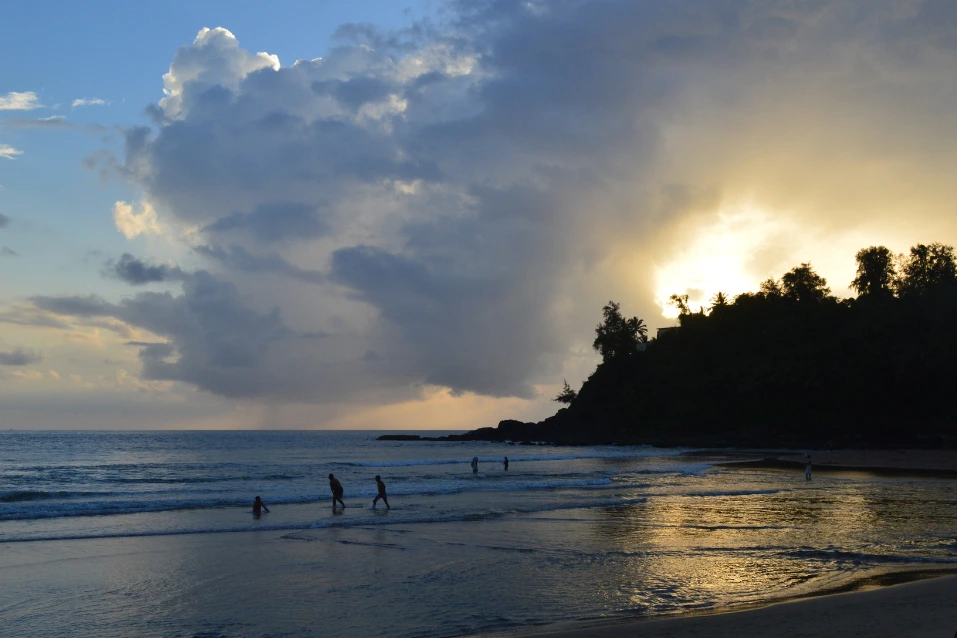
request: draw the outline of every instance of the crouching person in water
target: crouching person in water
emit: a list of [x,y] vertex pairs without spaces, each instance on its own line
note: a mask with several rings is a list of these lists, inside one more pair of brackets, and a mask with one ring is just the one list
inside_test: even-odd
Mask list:
[[376,475],[375,478],[377,486],[378,492],[377,496],[373,499],[373,507],[376,507],[377,502],[380,498],[384,501],[388,509],[390,509],[386,494],[386,487],[384,483],[381,479],[379,475]]
[[254,517],[259,518],[264,510],[268,514],[269,510],[262,501],[260,496],[256,496],[253,505],[253,513]]
[[329,477],[330,487],[332,492],[333,498],[332,508],[335,509],[337,500],[345,509],[344,503],[342,500],[343,492],[343,488],[340,482],[330,472]]

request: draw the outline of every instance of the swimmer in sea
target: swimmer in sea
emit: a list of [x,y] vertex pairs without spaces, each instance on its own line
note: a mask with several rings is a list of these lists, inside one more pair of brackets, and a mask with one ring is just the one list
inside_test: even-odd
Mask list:
[[509,461],[507,456],[505,456],[504,459],[504,470],[507,471],[508,471]]
[[477,474],[478,470],[478,460],[477,456],[472,459],[471,464],[472,472]]
[[333,504],[332,502],[333,509],[335,509],[337,500],[342,506],[344,510],[345,506],[342,500],[343,492],[343,488],[340,482],[330,472],[329,477],[330,486],[333,497]]
[[269,514],[269,510],[262,501],[260,496],[256,496],[253,505],[253,514],[255,518],[259,518],[261,516],[262,510]]
[[390,509],[386,494],[386,487],[384,483],[378,474],[375,477],[378,493],[373,502],[373,507],[376,507],[377,502],[380,498],[384,501],[388,509]]

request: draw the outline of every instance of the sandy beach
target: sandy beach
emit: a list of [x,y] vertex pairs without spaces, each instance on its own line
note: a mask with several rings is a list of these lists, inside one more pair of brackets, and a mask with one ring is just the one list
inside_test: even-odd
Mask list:
[[910,636],[928,638],[950,638],[957,629],[957,576],[949,575],[868,591],[836,594],[791,601],[757,609],[721,614],[686,616],[669,619],[572,627],[509,634],[515,638],[521,637],[550,638],[597,638],[654,637],[659,638],[774,637],[783,636],[806,637],[826,637],[897,638]]

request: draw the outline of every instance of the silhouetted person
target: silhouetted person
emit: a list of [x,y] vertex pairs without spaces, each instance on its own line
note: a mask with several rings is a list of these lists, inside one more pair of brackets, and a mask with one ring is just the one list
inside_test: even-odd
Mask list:
[[478,470],[478,458],[477,456],[472,459],[471,464],[472,472],[477,474]]
[[254,517],[258,518],[261,516],[262,510],[269,514],[269,510],[262,501],[260,496],[256,496],[253,505],[253,513]]
[[504,459],[504,470],[507,471],[508,471],[509,461],[507,456],[505,456]]
[[386,494],[386,487],[384,483],[378,474],[375,477],[378,492],[377,496],[373,499],[373,507],[375,507],[377,502],[380,498],[384,501],[388,509],[390,509]]
[[337,500],[345,509],[345,505],[342,500],[343,492],[343,488],[340,482],[330,472],[329,477],[330,486],[333,497],[333,504],[332,502],[333,509],[335,509]]
[[807,455],[806,465],[805,469],[805,473],[806,481],[811,481],[812,468],[812,464],[810,455]]

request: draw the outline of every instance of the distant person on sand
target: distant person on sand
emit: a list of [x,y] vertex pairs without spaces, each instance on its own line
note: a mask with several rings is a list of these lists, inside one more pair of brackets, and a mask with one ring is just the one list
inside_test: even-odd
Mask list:
[[812,472],[812,466],[811,457],[808,453],[806,460],[805,474],[806,481],[810,481],[813,479],[811,478]]
[[261,516],[262,510],[269,514],[269,510],[262,501],[260,496],[256,496],[253,505],[253,513],[254,517],[258,518]]
[[340,482],[330,472],[329,477],[330,486],[333,496],[333,509],[335,509],[337,500],[342,506],[344,510],[345,506],[342,500],[343,492],[343,488]]
[[478,457],[476,456],[472,458],[471,464],[472,472],[477,474],[478,470]]
[[507,456],[505,456],[504,459],[504,470],[507,471],[508,471],[509,461]]
[[386,494],[386,487],[384,483],[378,474],[375,477],[378,493],[373,502],[373,507],[376,507],[377,502],[380,498],[384,501],[388,509],[390,509]]

